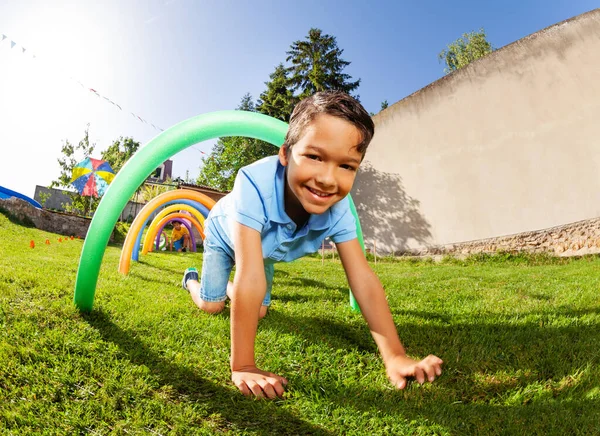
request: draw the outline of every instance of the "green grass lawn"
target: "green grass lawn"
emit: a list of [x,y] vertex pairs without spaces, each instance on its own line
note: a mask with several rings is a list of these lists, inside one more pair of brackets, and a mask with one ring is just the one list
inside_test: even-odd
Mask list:
[[92,313],[79,314],[72,302],[75,277],[82,245],[80,240],[57,241],[58,236],[15,224],[0,213],[0,434],[283,434],[544,434],[600,434],[600,258],[565,259],[502,255],[443,262],[379,261],[375,268],[386,289],[398,331],[410,355],[421,358],[433,352],[445,361],[445,373],[433,384],[410,384],[405,391],[396,391],[388,384],[381,360],[363,319],[349,309],[346,282],[340,263],[312,258],[276,266],[273,304],[267,317],[260,322],[257,343],[258,364],[263,368],[286,376],[290,381],[285,400],[269,401],[244,398],[230,382],[229,368],[229,311],[213,317],[199,312],[179,285],[184,268],[201,265],[201,254],[152,253],[133,265],[129,277],[117,273],[120,246],[107,247]]

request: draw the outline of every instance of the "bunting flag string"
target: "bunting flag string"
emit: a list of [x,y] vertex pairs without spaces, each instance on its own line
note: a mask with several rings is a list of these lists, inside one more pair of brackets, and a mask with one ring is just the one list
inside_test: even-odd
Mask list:
[[[69,77],[69,79],[75,82],[79,85],[84,89],[92,93],[98,97],[103,99],[117,108],[121,111],[123,111],[122,106],[118,104],[111,99],[101,94],[93,88],[89,87],[85,85],[74,77]],[[0,49],[6,39],[10,46],[9,50],[15,49],[13,48],[18,45],[18,44],[6,35],[0,32]],[[133,117],[144,124],[152,126],[155,130],[163,132],[165,130],[161,128],[152,123],[150,123],[141,117],[137,115],[132,112],[130,112]],[[18,46],[21,50],[21,54],[25,54],[27,50],[27,56],[31,56],[32,59],[37,60],[39,59],[24,47]]]

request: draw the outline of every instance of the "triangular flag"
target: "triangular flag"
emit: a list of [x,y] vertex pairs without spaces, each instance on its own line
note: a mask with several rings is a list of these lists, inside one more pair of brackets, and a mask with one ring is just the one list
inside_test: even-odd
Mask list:
[[15,47],[14,46],[17,44],[15,42],[11,40],[11,48],[10,46],[11,49]]
[[1,37],[0,42],[7,38],[7,36],[3,34],[1,35],[2,39]]
[[25,53],[26,50],[23,46],[22,49],[22,53]]

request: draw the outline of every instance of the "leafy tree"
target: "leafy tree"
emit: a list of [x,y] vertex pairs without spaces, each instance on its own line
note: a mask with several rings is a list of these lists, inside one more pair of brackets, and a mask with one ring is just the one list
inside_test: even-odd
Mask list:
[[145,183],[140,187],[138,199],[143,203],[149,202],[150,201],[159,195],[172,190],[176,189],[176,186],[171,178],[167,177],[164,183]]
[[[215,189],[226,191],[232,189],[237,173],[240,168],[256,161],[264,157],[276,154],[278,152],[278,148],[266,142],[251,138],[243,137],[224,137],[219,139],[208,157],[203,158],[203,165],[196,183],[209,186]],[[250,94],[245,94],[236,110],[245,110],[256,112],[256,104],[254,103]]]
[[457,70],[486,55],[492,52],[494,49],[487,39],[484,29],[483,28],[476,32],[466,33],[460,38],[448,45],[446,49],[439,53],[438,57],[439,61],[445,64],[444,72],[448,74]]
[[89,123],[85,130],[84,136],[77,145],[72,145],[68,139],[64,141],[61,150],[62,156],[57,159],[60,167],[60,174],[58,178],[50,183],[50,187],[67,189],[69,197],[71,198],[71,205],[63,205],[66,211],[83,214],[89,211],[94,211],[98,203],[93,201],[92,197],[82,196],[76,192],[72,192],[73,186],[71,185],[72,171],[76,164],[85,159],[91,156],[94,151],[96,144],[90,144],[89,139]]
[[387,108],[388,108],[389,104],[387,100],[384,100],[381,104],[381,110],[383,110]]
[[338,47],[335,36],[323,34],[321,30],[316,28],[311,28],[306,39],[293,42],[287,54],[286,62],[291,62],[291,66],[287,70],[290,75],[291,90],[299,92],[299,97],[303,98],[324,90],[339,90],[349,94],[360,86],[360,80],[350,82],[351,76],[342,72],[351,63],[340,58],[344,50]]
[[290,87],[290,83],[285,66],[281,62],[270,76],[270,81],[265,83],[267,89],[261,94],[256,107],[258,112],[289,122],[290,117],[297,99],[294,96]]
[[116,174],[120,170],[127,161],[140,147],[140,143],[129,137],[120,137],[119,139],[115,140],[111,146],[101,153],[101,158],[109,163]]
[[[89,139],[89,123],[85,130],[84,136],[77,145],[71,144],[69,140],[65,140],[61,149],[62,156],[57,160],[61,169],[58,179],[50,183],[50,187],[66,189],[71,200],[71,204],[64,204],[63,206],[67,211],[75,213],[84,214],[93,213],[96,209],[99,203],[98,199],[88,196],[83,196],[73,190],[73,186],[71,183],[73,168],[78,163],[89,157],[93,157],[96,144],[90,144]],[[111,146],[101,153],[101,158],[110,164],[115,173],[119,171],[127,160],[140,148],[140,143],[128,137],[121,137],[115,140]]]
[[[349,93],[358,88],[361,80],[351,81],[351,75],[343,73],[344,68],[351,63],[340,58],[344,50],[338,48],[335,37],[323,34],[321,30],[312,28],[305,41],[296,41],[291,46],[286,59],[291,64],[288,68],[281,62],[270,76],[270,81],[265,83],[266,89],[255,104],[250,94],[244,95],[237,109],[259,112],[288,122],[295,104],[301,99],[319,91],[333,89]],[[203,159],[203,164],[197,182],[220,190],[231,190],[239,169],[264,157],[278,153],[277,147],[260,140],[240,137],[219,138],[208,157]]]
[[236,109],[237,110],[256,112],[256,104],[253,100],[252,96],[250,93],[246,93],[242,98],[239,105]]

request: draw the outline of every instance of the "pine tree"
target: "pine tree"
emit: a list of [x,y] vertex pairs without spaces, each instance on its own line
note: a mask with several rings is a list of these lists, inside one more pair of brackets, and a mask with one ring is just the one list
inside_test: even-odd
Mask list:
[[299,97],[303,98],[324,90],[339,90],[349,94],[360,86],[360,79],[356,81],[351,81],[351,76],[342,72],[351,63],[340,58],[344,50],[338,47],[335,36],[323,34],[320,29],[311,28],[306,39],[294,42],[287,53],[286,61],[291,62],[291,66],[287,69],[290,76],[290,82],[294,91],[299,91]]
[[290,83],[285,66],[281,62],[270,76],[270,81],[264,84],[268,87],[261,95],[256,108],[259,112],[284,121],[288,122],[294,107],[296,100],[290,87]]

